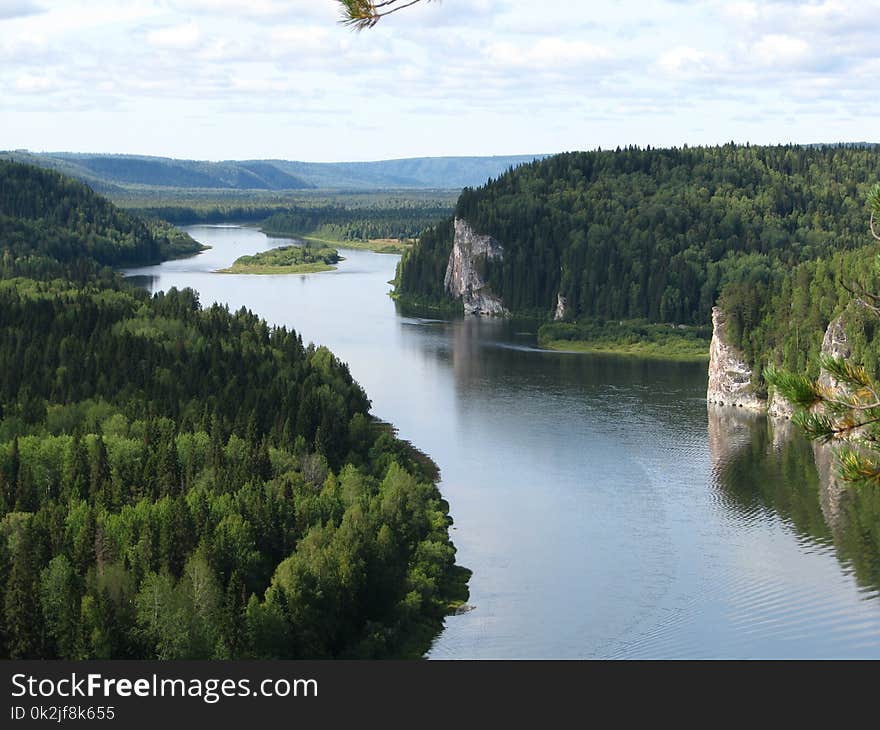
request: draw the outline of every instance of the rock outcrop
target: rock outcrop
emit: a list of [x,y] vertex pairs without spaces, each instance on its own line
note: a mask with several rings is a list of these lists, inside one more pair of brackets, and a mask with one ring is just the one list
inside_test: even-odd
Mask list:
[[[841,315],[829,323],[824,336],[821,351],[823,355],[839,358],[849,358],[852,353],[850,342],[846,333],[844,315]],[[822,368],[818,380],[820,385],[834,389],[838,388],[840,384],[826,371]]]
[[[721,405],[742,407],[753,411],[766,411],[769,416],[778,419],[791,419],[794,413],[793,405],[772,388],[767,401],[756,396],[752,391],[751,385],[752,371],[741,354],[728,342],[725,313],[719,307],[715,307],[712,314],[713,322],[713,334],[710,346],[709,379],[707,394],[708,402]],[[851,357],[852,350],[845,328],[845,314],[830,321],[823,339],[821,354],[839,358]],[[818,378],[819,384],[835,389],[841,385],[823,369]]]
[[767,412],[770,417],[777,419],[791,419],[794,414],[794,406],[785,398],[773,388],[770,392],[767,404]]
[[554,316],[554,321],[562,321],[565,317],[566,314],[567,300],[560,292],[557,296],[557,304]]
[[712,313],[713,333],[710,345],[710,355],[707,397],[708,402],[726,406],[734,406],[756,411],[766,411],[766,401],[755,395],[751,381],[753,372],[740,352],[729,342],[726,316],[721,308],[714,307]]
[[490,260],[503,258],[503,246],[491,236],[478,235],[464,219],[456,218],[454,224],[455,236],[444,280],[445,289],[453,298],[462,299],[465,315],[478,315],[501,316],[509,314],[501,299],[491,291],[484,279],[485,263]]

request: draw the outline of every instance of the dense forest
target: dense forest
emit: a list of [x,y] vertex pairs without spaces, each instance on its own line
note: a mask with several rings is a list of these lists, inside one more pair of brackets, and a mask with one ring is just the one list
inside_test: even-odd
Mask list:
[[356,657],[419,655],[440,626],[450,603],[466,598],[466,570],[455,568],[447,506],[436,489],[437,467],[369,415],[370,402],[344,365],[324,348],[304,344],[294,331],[270,326],[248,311],[202,306],[191,289],[154,295],[128,286],[104,265],[148,262],[164,256],[151,227],[53,173],[7,164],[3,171],[1,215],[17,235],[0,237],[3,262],[0,304],[0,655],[13,658],[105,658]]
[[162,260],[198,252],[203,248],[189,236],[159,220],[145,220],[126,213],[95,193],[83,183],[63,177],[57,173],[17,164],[0,161],[0,273],[3,277],[92,272],[98,267],[156,263]]
[[[874,313],[858,304],[857,291],[880,292],[879,246],[866,232],[862,235],[866,245],[859,249],[838,252],[800,264],[791,270],[769,272],[766,279],[729,285],[721,294],[719,303],[728,315],[728,333],[734,345],[738,346],[753,369],[753,384],[760,394],[764,394],[763,370],[768,365],[780,366],[789,371],[803,372],[815,377],[818,373],[820,352],[825,331],[830,321],[843,313],[847,332],[853,351],[853,359],[867,368],[870,373],[880,377],[880,322]],[[864,231],[868,223],[863,220]]]
[[293,210],[275,213],[261,223],[261,229],[269,235],[282,236],[315,236],[337,241],[368,241],[374,239],[414,239],[424,230],[449,216],[449,208],[435,203],[421,204],[411,203],[400,207],[347,208],[342,206],[327,206],[318,208]]
[[[758,292],[760,302],[798,265],[862,247],[867,243],[865,192],[880,176],[880,153],[876,149],[848,146],[802,147],[796,146],[758,147],[728,145],[713,148],[629,149],[562,154],[516,168],[481,188],[464,190],[454,211],[480,233],[494,236],[505,248],[504,258],[485,262],[485,280],[511,311],[547,318],[554,312],[558,293],[567,299],[567,319],[633,320],[706,326],[718,297],[737,288]],[[452,244],[452,226],[440,225],[423,235],[419,244],[401,260],[396,291],[402,298],[443,300],[443,276]]]
[[236,195],[221,197],[215,194],[191,195],[174,200],[143,195],[119,197],[122,206],[141,215],[179,225],[233,223],[257,224],[268,235],[280,237],[306,237],[341,243],[359,243],[379,240],[406,241],[414,239],[425,229],[449,216],[454,208],[454,194],[442,192],[346,193],[321,192],[284,196],[260,194]]

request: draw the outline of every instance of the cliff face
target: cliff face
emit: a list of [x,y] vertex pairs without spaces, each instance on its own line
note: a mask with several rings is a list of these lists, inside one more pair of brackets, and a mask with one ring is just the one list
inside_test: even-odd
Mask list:
[[503,258],[503,247],[499,242],[490,236],[477,235],[465,220],[456,218],[454,225],[454,241],[447,268],[444,283],[446,291],[455,299],[462,298],[465,315],[479,315],[502,316],[509,314],[500,297],[491,292],[483,278],[483,269],[486,261]]
[[[766,411],[771,417],[779,419],[790,419],[795,411],[792,404],[772,389],[767,402],[751,393],[750,382],[753,373],[741,355],[727,340],[726,317],[718,306],[713,311],[713,335],[710,347],[709,380],[707,398],[709,402],[721,405],[736,406],[758,411]],[[845,359],[851,355],[851,347],[845,329],[845,321],[843,313],[829,324],[823,339],[822,354]],[[840,385],[823,369],[818,378],[819,384],[837,389]]]
[[794,414],[794,406],[773,388],[770,393],[767,408],[768,415],[777,419],[791,419]]
[[[821,354],[837,358],[847,358],[851,356],[852,350],[845,329],[844,315],[840,315],[829,324],[823,339]],[[835,389],[839,387],[839,383],[823,369],[820,373],[818,380],[821,385]]]
[[[830,322],[825,333],[821,350],[822,355],[827,355],[837,358],[848,358],[853,353],[845,329],[845,320],[843,314]],[[768,413],[771,417],[778,418],[791,419],[794,409],[791,403],[773,390],[768,403]],[[819,373],[818,381],[821,385],[835,389],[841,385],[823,369]]]
[[708,402],[720,405],[734,406],[756,411],[764,411],[767,403],[753,394],[751,385],[752,371],[739,351],[728,342],[727,321],[724,312],[718,307],[714,307],[712,312],[713,332],[710,348],[709,377],[707,395]]
[[565,317],[566,314],[567,300],[561,293],[558,293],[557,298],[557,306],[554,315],[554,321],[562,321]]

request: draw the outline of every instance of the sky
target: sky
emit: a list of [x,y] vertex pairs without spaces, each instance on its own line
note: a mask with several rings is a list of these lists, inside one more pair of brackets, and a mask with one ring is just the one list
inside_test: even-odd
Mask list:
[[132,153],[207,160],[273,158],[313,161],[373,160],[419,156],[530,154],[633,145],[662,147],[747,142],[756,144],[879,141],[880,0],[726,2],[719,0],[607,0],[598,3],[567,0],[450,0],[423,2],[387,18],[370,30],[357,33],[341,25],[334,0],[0,0],[0,149]]

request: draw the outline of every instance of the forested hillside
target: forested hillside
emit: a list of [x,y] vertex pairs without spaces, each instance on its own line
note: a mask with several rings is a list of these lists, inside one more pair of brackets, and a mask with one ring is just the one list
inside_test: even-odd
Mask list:
[[33,167],[0,161],[0,270],[4,276],[56,274],[91,270],[96,266],[117,266],[156,263],[164,259],[198,252],[202,247],[188,236],[169,225],[158,221],[149,222],[124,212],[80,182],[66,178],[54,172]]
[[257,160],[212,162],[131,155],[112,155],[65,153],[36,154],[25,151],[0,152],[0,156],[19,162],[48,167],[85,181],[101,192],[117,194],[145,189],[287,191],[319,188],[326,190],[396,190],[460,189],[466,186],[478,185],[514,166],[537,159],[542,155],[516,155],[510,156],[413,158],[377,161],[324,163],[281,160]]
[[866,367],[875,377],[880,375],[880,324],[875,314],[858,303],[857,291],[863,288],[867,291],[880,293],[879,245],[872,240],[863,221],[863,239],[866,245],[858,249],[833,253],[779,273],[771,279],[730,285],[722,292],[719,303],[728,315],[728,334],[734,345],[738,346],[753,369],[753,384],[760,394],[764,394],[763,370],[768,365],[780,366],[787,370],[817,376],[823,336],[830,321],[845,312],[845,324],[853,355],[853,361]]
[[[202,307],[190,289],[153,296],[125,284],[99,264],[158,255],[145,224],[85,195],[81,186],[40,171],[12,166],[4,171],[4,210],[11,224],[29,226],[19,239],[0,239],[4,267],[0,284],[0,656],[16,658],[176,658],[385,656],[422,653],[451,602],[466,598],[465,571],[455,568],[446,505],[435,486],[435,466],[369,415],[369,400],[345,367],[327,349],[305,346],[296,332],[269,326],[250,312]],[[63,236],[64,247],[54,245],[53,235]]]
[[[728,145],[714,148],[638,149],[563,154],[517,168],[481,188],[463,190],[455,212],[479,233],[493,236],[504,246],[504,258],[485,262],[484,278],[511,311],[549,317],[555,309],[558,293],[567,298],[567,320],[591,318],[705,325],[720,294],[733,286],[768,293],[798,264],[865,246],[865,192],[880,176],[880,151],[861,147],[756,147]],[[452,226],[441,226],[426,234],[400,264],[397,292],[405,299],[443,299],[443,278],[452,243]]]
[[268,161],[234,162],[210,162],[132,155],[111,155],[64,153],[48,154],[35,154],[24,151],[16,151],[3,154],[13,161],[47,168],[84,181],[97,191],[109,194],[119,194],[126,190],[145,189],[284,190],[310,189],[314,186],[297,176],[287,173]]
[[119,198],[118,204],[132,212],[180,225],[228,223],[255,223],[270,236],[311,238],[327,242],[355,245],[378,241],[409,242],[431,225],[450,217],[459,193],[437,191],[332,193],[326,192],[301,192],[295,195],[235,193],[218,197],[212,193],[190,194],[179,197],[140,195]]
[[350,208],[342,206],[325,206],[309,209],[301,209],[275,213],[262,222],[261,229],[269,235],[296,236],[324,236],[331,240],[360,241],[375,239],[411,239],[416,237],[425,229],[448,216],[449,208],[429,200],[424,205],[414,201],[408,204],[394,207]]

